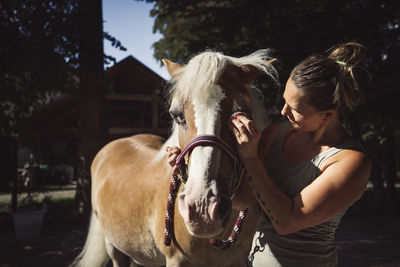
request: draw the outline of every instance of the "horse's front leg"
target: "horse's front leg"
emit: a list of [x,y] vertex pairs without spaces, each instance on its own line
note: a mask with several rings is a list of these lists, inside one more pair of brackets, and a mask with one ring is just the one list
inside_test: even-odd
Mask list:
[[[110,241],[106,238],[105,239],[107,253],[111,259],[112,263],[113,263],[113,267],[129,267],[130,265],[130,261],[129,257],[113,246]],[[135,265],[131,266],[132,267],[137,266]]]
[[178,253],[171,257],[167,257],[166,260],[166,267],[182,267],[191,266],[195,267],[192,262],[190,262],[183,257],[184,256]]

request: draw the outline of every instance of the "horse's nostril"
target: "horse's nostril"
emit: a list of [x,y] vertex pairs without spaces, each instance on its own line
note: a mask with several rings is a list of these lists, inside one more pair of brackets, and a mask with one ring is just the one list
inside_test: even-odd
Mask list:
[[218,208],[218,214],[224,226],[226,224],[230,215],[232,207],[231,202],[232,201],[228,198],[225,197],[221,198]]

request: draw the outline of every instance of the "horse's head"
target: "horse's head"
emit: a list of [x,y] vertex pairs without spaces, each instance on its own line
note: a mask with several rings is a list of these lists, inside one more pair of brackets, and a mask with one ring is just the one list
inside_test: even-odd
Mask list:
[[[174,131],[179,140],[179,145],[182,151],[196,136],[202,135],[215,136],[232,148],[235,148],[235,139],[229,127],[231,115],[236,112],[244,112],[250,115],[261,129],[266,126],[265,115],[262,111],[262,102],[258,91],[250,86],[251,82],[260,74],[265,73],[275,78],[277,73],[269,61],[269,50],[260,50],[246,57],[238,58],[229,57],[215,52],[206,52],[193,57],[185,67],[167,60],[163,60],[172,78],[170,109],[169,110],[171,116],[174,120]],[[239,176],[232,157],[220,146],[203,144],[191,148],[185,157],[185,182],[183,190],[178,194],[178,208],[189,232],[193,235],[199,237],[214,237],[221,233],[226,225],[232,209],[231,198],[238,183]]]

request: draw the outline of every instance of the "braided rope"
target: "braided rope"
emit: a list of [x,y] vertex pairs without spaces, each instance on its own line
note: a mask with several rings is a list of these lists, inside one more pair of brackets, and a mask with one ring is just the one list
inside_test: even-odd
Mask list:
[[175,201],[177,194],[181,181],[177,176],[178,175],[173,175],[171,179],[169,192],[167,205],[165,222],[164,237],[164,245],[166,246],[170,246],[172,237],[174,236],[174,215]]
[[247,213],[247,209],[244,210],[239,212],[239,214],[233,229],[230,235],[227,240],[214,239],[210,239],[210,244],[214,246],[218,247],[222,249],[226,249],[229,248],[234,245],[239,235],[244,221]]

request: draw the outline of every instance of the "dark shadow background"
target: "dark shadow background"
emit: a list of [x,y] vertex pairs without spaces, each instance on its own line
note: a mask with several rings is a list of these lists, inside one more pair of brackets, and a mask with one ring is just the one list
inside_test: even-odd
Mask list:
[[[165,81],[135,59],[130,57],[116,64],[114,57],[103,54],[103,41],[110,42],[117,49],[125,49],[121,43],[109,33],[103,32],[101,0],[3,0],[0,4],[0,176],[0,266],[67,266],[80,250],[85,238],[90,207],[90,163],[101,146],[113,139],[143,132],[167,135],[169,125],[164,94]],[[365,103],[349,116],[346,124],[353,137],[363,143],[373,161],[373,171],[368,189],[363,196],[346,214],[337,233],[340,266],[400,266],[399,246],[399,167],[400,119],[398,105],[400,94],[400,2],[393,0],[338,0],[224,1],[145,1],[155,4],[151,14],[155,18],[154,29],[164,36],[154,44],[154,55],[159,61],[164,57],[183,64],[193,55],[207,49],[217,50],[232,56],[243,56],[262,48],[273,48],[280,63],[281,83],[285,82],[292,67],[302,59],[314,52],[322,52],[339,42],[358,41],[367,47],[368,57],[365,64],[372,76],[372,81],[365,85]],[[43,196],[51,196],[40,235],[30,239],[16,240],[11,213],[40,205]],[[257,86],[265,92],[265,102],[276,115],[282,105],[282,88],[276,88],[268,80],[258,79]],[[24,170],[29,170],[29,176],[23,176]],[[33,202],[26,201],[27,192]],[[279,120],[278,114],[271,120]],[[105,65],[113,66],[105,70]]]

